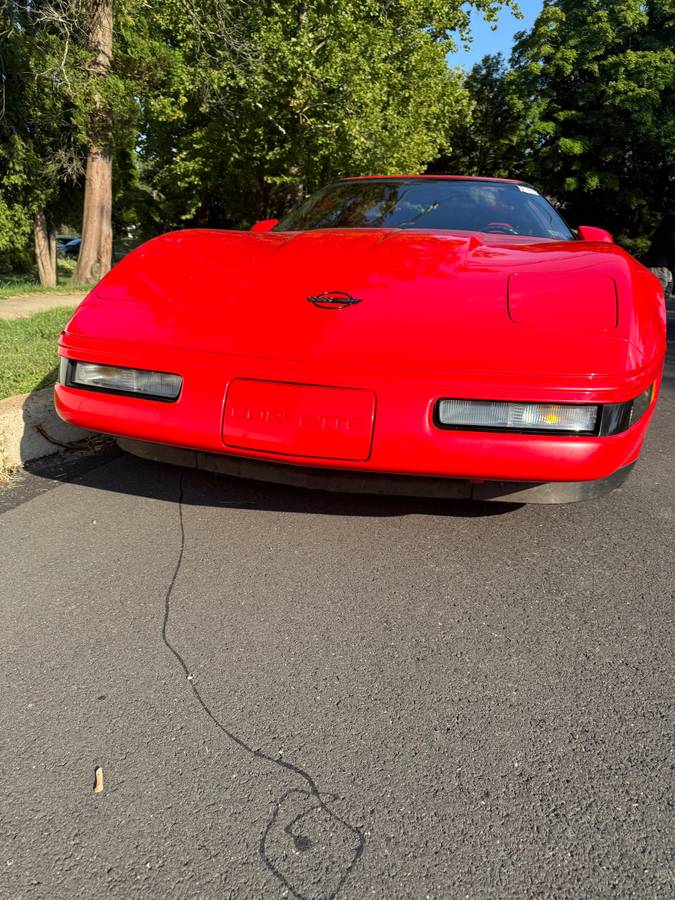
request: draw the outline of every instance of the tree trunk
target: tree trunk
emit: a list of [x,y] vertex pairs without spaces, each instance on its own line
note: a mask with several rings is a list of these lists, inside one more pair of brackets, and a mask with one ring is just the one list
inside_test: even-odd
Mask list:
[[[77,266],[73,278],[76,283],[88,283],[97,281],[111,268],[112,260],[112,140],[111,135],[112,117],[110,109],[103,108],[98,96],[90,131],[99,137],[89,147],[86,172],[81,243]],[[90,78],[107,78],[110,72],[112,57],[113,23],[112,0],[91,0],[91,16],[89,30],[89,41],[95,55],[89,68]]]
[[55,287],[57,282],[56,275],[56,242],[55,233],[49,230],[44,209],[40,209],[35,215],[33,225],[35,249],[39,280],[41,285],[49,287]]
[[92,146],[89,151],[86,172],[82,232],[80,250],[77,264],[73,279],[78,284],[96,282],[111,269],[112,255],[112,156],[109,149],[105,150]]
[[57,260],[56,233],[53,229],[49,231],[49,245],[51,266],[54,273],[55,284],[58,279]]

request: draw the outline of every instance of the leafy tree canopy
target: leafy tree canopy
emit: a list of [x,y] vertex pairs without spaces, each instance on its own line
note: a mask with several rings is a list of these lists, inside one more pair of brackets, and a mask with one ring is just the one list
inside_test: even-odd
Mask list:
[[[468,115],[468,97],[459,72],[450,70],[444,57],[454,47],[452,34],[468,34],[468,5],[444,0],[334,0],[330,2],[262,1],[224,19],[219,5],[206,6],[197,18],[179,2],[168,2],[154,12],[157,31],[175,46],[172,75],[160,96],[147,103],[141,151],[144,175],[162,201],[159,216],[208,224],[239,224],[278,212],[297,195],[339,175],[372,172],[419,171],[450,142],[453,129]],[[500,4],[477,0],[471,4],[493,19]]]
[[641,251],[661,215],[675,200],[675,3],[671,0],[547,0],[531,32],[518,35],[509,70],[499,58],[488,57],[466,78],[473,105],[473,120],[458,133],[453,155],[437,164],[447,169],[529,178],[559,203],[572,224],[594,224],[608,228],[630,249]]
[[524,96],[531,101],[533,129],[538,141],[533,148],[533,166],[547,190],[563,201],[574,221],[589,220],[629,237],[649,229],[675,188],[675,3],[667,0],[548,0],[530,35],[522,35],[515,48],[512,64],[521,81]]
[[88,23],[95,0],[57,0],[51,4],[27,0],[0,0],[0,78],[2,82],[2,113],[0,123],[0,252],[25,247],[36,212],[44,209],[52,225],[71,224],[77,227],[81,221],[81,195],[87,144],[99,138],[100,118],[93,113],[101,104],[112,111],[106,125],[123,147],[139,118],[136,84],[127,77],[128,55],[124,42],[120,42],[120,65],[110,77],[101,81],[100,90],[95,94],[88,74],[92,55],[87,42]]
[[25,246],[36,211],[45,210],[52,222],[78,224],[86,147],[103,140],[114,146],[114,221],[119,229],[137,225],[147,234],[186,224],[242,226],[261,216],[278,214],[304,192],[343,174],[420,171],[436,157],[435,169],[530,178],[562,205],[573,225],[583,221],[609,227],[631,248],[648,234],[664,205],[673,201],[675,36],[675,0],[547,0],[531,32],[519,34],[509,69],[500,57],[488,57],[467,76],[447,66],[446,56],[457,40],[467,40],[472,7],[494,21],[501,6],[517,7],[512,0],[265,0],[113,0],[113,62],[105,78],[92,79],[88,24],[99,0],[0,0],[0,60],[4,101],[0,118],[0,251]]

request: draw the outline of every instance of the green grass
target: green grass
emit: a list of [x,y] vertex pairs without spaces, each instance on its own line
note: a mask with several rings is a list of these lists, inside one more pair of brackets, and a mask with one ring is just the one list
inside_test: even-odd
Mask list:
[[4,321],[0,319],[0,399],[46,387],[56,381],[58,365],[57,343],[59,334],[72,314],[73,309],[58,309],[40,313],[29,318]]
[[57,287],[45,287],[34,281],[27,280],[25,276],[0,276],[0,298],[4,298],[16,296],[24,294],[63,292],[69,289],[69,285],[62,283],[58,284]]
[[57,264],[57,287],[45,287],[40,284],[37,278],[37,274],[0,274],[0,299],[30,293],[41,293],[68,292],[88,289],[87,286],[79,286],[70,281],[75,269],[76,261],[59,258]]
[[[44,293],[89,291],[92,285],[78,285],[72,281],[76,265],[76,260],[58,256],[57,261],[57,286],[52,288],[40,286],[36,267],[29,271],[19,274],[0,273],[0,299],[30,293]],[[142,242],[136,238],[126,238],[115,241],[113,248],[113,265]]]

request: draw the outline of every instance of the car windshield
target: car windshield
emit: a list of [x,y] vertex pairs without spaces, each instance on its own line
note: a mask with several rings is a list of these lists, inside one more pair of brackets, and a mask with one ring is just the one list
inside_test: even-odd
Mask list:
[[541,237],[560,240],[572,240],[574,235],[546,199],[525,184],[472,180],[432,179],[375,179],[337,182],[321,189],[284,217],[274,231],[299,231],[321,229],[378,228],[452,230]]

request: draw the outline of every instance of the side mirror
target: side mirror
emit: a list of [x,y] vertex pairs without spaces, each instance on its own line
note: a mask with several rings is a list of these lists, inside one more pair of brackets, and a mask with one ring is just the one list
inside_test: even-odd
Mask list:
[[252,226],[250,230],[252,232],[267,232],[274,228],[278,224],[279,220],[275,218],[258,221]]
[[610,243],[614,243],[614,240],[611,234],[607,231],[603,229],[591,226],[580,225],[578,229],[578,233],[581,240],[586,241]]

